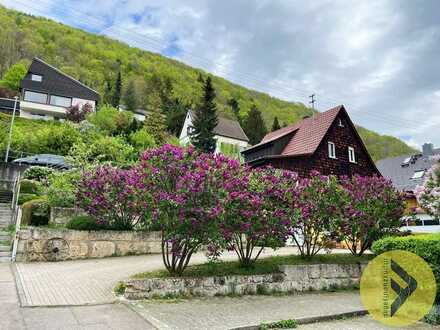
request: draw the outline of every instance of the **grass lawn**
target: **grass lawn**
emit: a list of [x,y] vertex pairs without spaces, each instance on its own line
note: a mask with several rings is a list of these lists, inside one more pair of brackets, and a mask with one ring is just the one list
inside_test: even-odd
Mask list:
[[[304,259],[297,255],[285,256],[276,256],[259,259],[252,268],[242,268],[237,261],[219,262],[214,262],[197,265],[188,266],[184,272],[182,277],[205,277],[214,276],[237,275],[249,275],[275,273],[278,272],[278,265],[320,264],[351,264],[370,260],[375,256],[371,254],[360,257],[354,256],[350,254],[322,254],[316,256],[311,259]],[[165,270],[146,272],[133,275],[132,278],[136,279],[149,278],[161,278],[170,277],[170,274]]]

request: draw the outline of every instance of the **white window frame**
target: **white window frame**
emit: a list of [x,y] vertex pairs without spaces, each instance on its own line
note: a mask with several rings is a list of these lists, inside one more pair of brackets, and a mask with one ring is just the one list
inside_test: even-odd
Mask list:
[[356,163],[356,159],[355,150],[353,147],[348,147],[348,152],[349,162],[352,163]]
[[42,82],[43,76],[38,74],[31,74],[31,80],[37,82]]
[[[37,103],[42,104],[47,104],[48,98],[48,94],[46,93],[38,92],[30,90],[25,90],[23,94],[23,100],[29,102]],[[33,100],[32,100],[28,97],[33,94],[38,95],[44,95],[45,97],[45,98],[44,102],[41,102]]]
[[328,143],[328,157],[332,159],[337,159],[336,154],[336,148],[335,143],[334,143],[330,141]]
[[[72,106],[72,99],[71,97],[67,97],[56,95],[50,95],[49,98],[49,104],[51,105],[68,108],[68,107]],[[57,98],[62,99],[69,100],[68,105],[65,105],[57,104],[56,100]]]

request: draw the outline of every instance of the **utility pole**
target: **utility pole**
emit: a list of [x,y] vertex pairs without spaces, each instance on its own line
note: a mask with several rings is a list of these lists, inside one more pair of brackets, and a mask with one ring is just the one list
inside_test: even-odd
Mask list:
[[10,148],[11,144],[13,127],[15,116],[18,100],[18,96],[15,96],[14,99],[15,99],[14,104],[13,112],[10,125],[8,141],[7,148],[6,147],[5,163],[9,162],[8,161]]
[[310,103],[309,104],[313,105],[312,106],[312,109],[315,110],[315,102],[316,102],[315,98],[315,94],[313,94],[308,97],[312,100],[308,102]]

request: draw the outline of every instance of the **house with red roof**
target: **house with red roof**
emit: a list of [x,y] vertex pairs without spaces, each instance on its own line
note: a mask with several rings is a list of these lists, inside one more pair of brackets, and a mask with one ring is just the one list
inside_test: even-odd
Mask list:
[[302,176],[308,176],[311,170],[316,170],[325,175],[346,175],[351,176],[355,174],[366,176],[381,175],[366,148],[347,112],[343,105],[341,105],[321,113],[317,113],[293,125],[279,129],[266,135],[261,142],[242,152],[246,163],[254,167],[270,165],[276,168],[287,169],[295,171]]

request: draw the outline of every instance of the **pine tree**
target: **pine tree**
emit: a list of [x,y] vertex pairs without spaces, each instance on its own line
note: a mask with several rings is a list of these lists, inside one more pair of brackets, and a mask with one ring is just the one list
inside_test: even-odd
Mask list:
[[135,85],[133,80],[130,80],[125,91],[123,99],[126,109],[132,111],[136,109],[137,107],[137,95]]
[[185,105],[177,98],[173,100],[173,103],[167,111],[166,114],[167,130],[172,134],[178,137],[180,135],[185,119],[187,111],[190,107]]
[[108,76],[105,81],[105,87],[103,99],[103,104],[111,105],[112,93],[112,83],[110,78]]
[[120,66],[118,72],[117,76],[113,90],[113,92],[111,100],[111,105],[116,108],[118,108],[120,104],[121,94],[122,84],[122,80]]
[[165,143],[167,135],[166,132],[166,120],[162,112],[162,107],[161,100],[160,96],[158,92],[154,92],[149,95],[148,102],[148,114],[144,123],[144,126],[150,135],[152,135],[155,141],[160,145]]
[[237,100],[234,98],[232,98],[228,100],[228,104],[231,108],[236,118],[239,122],[241,122],[240,113],[239,115],[240,109],[239,104]]
[[249,139],[249,144],[254,145],[260,142],[262,138],[266,135],[267,129],[263,120],[261,113],[258,109],[255,104],[253,104],[244,123],[244,130]]
[[195,148],[204,152],[213,153],[216,148],[216,140],[214,137],[214,130],[218,123],[217,111],[215,101],[216,94],[210,77],[208,77],[205,82],[203,88],[203,96],[200,105],[196,108],[193,123],[193,130],[190,137],[191,141]]
[[272,132],[277,130],[281,128],[281,127],[278,120],[277,116],[275,116],[272,126],[271,132],[272,130]]

